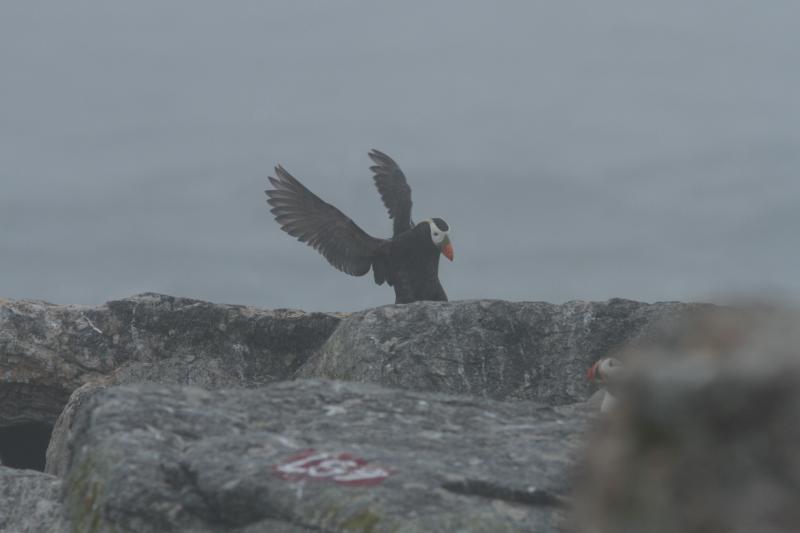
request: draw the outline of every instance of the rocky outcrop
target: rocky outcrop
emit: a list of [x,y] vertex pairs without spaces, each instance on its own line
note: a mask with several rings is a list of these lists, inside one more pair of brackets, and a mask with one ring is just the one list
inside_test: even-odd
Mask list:
[[692,312],[698,306],[676,303],[645,304],[623,300],[600,303],[573,302],[562,305],[484,301],[439,303],[427,302],[369,310],[343,319],[343,315],[261,310],[145,293],[98,307],[62,306],[30,301],[1,302],[0,315],[0,428],[31,422],[52,425],[61,412],[48,453],[46,472],[62,475],[64,458],[56,452],[68,437],[79,397],[65,410],[70,393],[87,383],[90,389],[117,384],[149,382],[194,385],[206,388],[249,387],[298,376],[373,382],[406,389],[466,394],[497,399],[532,399],[557,405],[586,399],[592,388],[582,377],[586,367],[597,357],[617,350],[628,341],[643,336],[658,321]]
[[350,315],[340,325],[318,353],[314,354],[299,371],[298,376],[368,382],[413,390],[444,392],[496,399],[527,399],[554,405],[585,401],[594,389],[583,377],[588,367],[600,357],[620,351],[627,343],[645,337],[666,322],[706,309],[706,305],[671,302],[651,304],[615,299],[607,302],[571,302],[560,305],[538,302],[513,302],[486,300],[451,302],[421,302],[408,305],[379,307]]
[[693,311],[698,306],[676,303],[645,304],[617,299],[604,303],[572,302],[561,305],[528,302],[516,303],[488,300],[442,303],[426,302],[373,309],[350,316],[338,327],[344,315],[279,310],[271,311],[145,293],[97,307],[61,306],[32,301],[0,301],[0,427],[26,422],[54,423],[73,390],[88,382],[102,381],[112,384],[148,382],[181,384],[212,388],[238,386],[251,387],[297,376],[362,381],[410,389],[475,395],[495,399],[532,399],[557,405],[586,399],[591,389],[580,377],[591,360],[621,348],[627,342],[644,334],[654,322]]
[[78,414],[70,446],[65,505],[69,519],[80,530],[131,532],[182,531],[373,531],[556,531],[563,519],[563,502],[570,490],[570,467],[580,447],[589,416],[579,408],[555,408],[527,403],[501,403],[481,399],[387,389],[369,385],[296,380],[259,389],[210,391],[193,388],[130,386],[108,389],[90,397]]
[[653,346],[641,350],[628,382],[620,385],[621,404],[601,421],[587,448],[586,467],[580,479],[577,504],[579,531],[602,533],[676,532],[793,533],[800,531],[800,460],[798,455],[800,408],[800,315],[760,310],[717,313],[693,322]]
[[[800,531],[796,503],[800,480],[796,450],[800,412],[800,319],[796,314],[773,311],[756,313],[674,302],[649,304],[628,301],[547,303],[489,301],[427,302],[373,309],[347,316],[253,309],[154,295],[142,295],[94,308],[49,305],[39,302],[0,302],[0,454],[15,460],[27,452],[24,442],[8,446],[12,429],[44,436],[60,411],[47,452],[47,474],[0,467],[0,531],[173,531],[251,533],[263,531],[559,531],[597,533],[712,531],[778,533]],[[598,405],[584,401],[595,389],[583,378],[592,361],[611,353],[625,360],[631,371],[619,391],[619,405],[597,420]]]
[[53,476],[30,470],[18,470],[0,466],[0,531],[18,533],[33,533],[46,532],[59,533],[68,531],[67,526],[61,515],[62,506],[58,498],[62,481]]
[[0,301],[0,427],[26,422],[54,423],[73,390],[90,381],[108,379],[110,383],[154,382],[189,384],[209,388],[229,386],[256,386],[287,378],[293,374],[307,358],[325,342],[340,321],[339,315],[282,310],[270,311],[241,306],[224,305],[154,294],[144,294],[94,307],[63,306],[34,301]]

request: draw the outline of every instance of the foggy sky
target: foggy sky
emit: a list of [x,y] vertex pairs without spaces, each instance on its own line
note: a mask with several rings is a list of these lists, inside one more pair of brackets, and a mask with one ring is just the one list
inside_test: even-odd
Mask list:
[[440,278],[451,299],[492,298],[562,302],[570,299],[714,300],[730,294],[759,293],[794,299],[800,296],[800,250],[797,245],[800,153],[800,70],[798,66],[800,4],[794,1],[548,2],[219,2],[187,0],[168,2],[4,2],[0,8],[0,297],[90,304],[150,291],[230,303],[323,310],[352,310],[394,302],[392,289],[335,271],[319,254],[280,231],[265,203],[266,178],[278,162],[375,237],[389,236],[392,227],[370,177],[367,150],[378,147],[399,161],[412,186],[415,221],[437,215],[450,223],[456,258],[441,265]]

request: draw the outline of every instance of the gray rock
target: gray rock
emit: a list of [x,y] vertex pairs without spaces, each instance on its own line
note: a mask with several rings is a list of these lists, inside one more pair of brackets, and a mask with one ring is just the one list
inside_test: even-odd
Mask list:
[[[504,403],[488,400],[381,388],[372,385],[300,380],[257,389],[205,391],[200,389],[141,385],[110,388],[89,396],[74,422],[64,502],[73,526],[80,530],[130,532],[181,531],[203,532],[312,531],[443,531],[558,531],[564,518],[563,502],[570,489],[570,468],[582,442],[581,436],[589,419],[586,409],[575,407],[554,408],[530,403]],[[310,465],[297,454],[326,452],[345,462]],[[338,478],[320,470],[342,466]],[[372,479],[374,484],[353,485],[354,479]],[[369,464],[359,466],[355,458],[365,459]]]
[[645,336],[660,324],[705,309],[706,305],[671,302],[651,304],[615,299],[607,302],[571,302],[560,305],[537,302],[511,302],[491,300],[448,302],[422,302],[406,305],[382,307],[352,314],[344,320],[319,352],[310,358],[299,371],[298,377],[334,379],[372,383],[415,390],[464,394],[493,399],[529,399],[552,404],[564,404],[586,400],[594,389],[584,378],[587,368],[600,357],[619,351],[629,342]]
[[46,462],[44,472],[61,477],[65,475],[68,463],[68,443],[72,435],[73,426],[78,412],[95,393],[106,388],[110,380],[106,379],[87,383],[75,390],[72,394],[67,404],[57,420],[52,432],[46,452]]
[[[642,334],[655,320],[683,314],[697,306],[681,304],[644,304],[616,299],[606,303],[574,302],[562,305],[487,301],[415,304],[407,306],[389,306],[360,313],[347,320],[328,341],[343,315],[262,310],[149,294],[145,294],[95,307],[61,306],[31,301],[0,302],[0,428],[26,422],[53,423],[75,389],[88,382],[102,385],[147,382],[197,385],[202,387],[253,386],[291,377],[324,343],[324,349],[302,370],[301,375],[376,382],[392,386],[484,396],[494,398],[531,398],[552,403],[563,403],[585,399],[591,388],[581,377],[592,360]],[[46,472],[63,475],[64,451],[76,405],[67,407],[57,422],[47,454]]]
[[577,530],[589,533],[669,533],[673,532],[794,533],[800,530],[800,423],[800,315],[761,310],[750,311],[732,310],[716,312],[686,325],[655,345],[640,347],[638,363],[632,366],[633,376],[620,387],[620,405],[608,414],[591,439],[577,494]]
[[61,481],[57,478],[37,471],[12,469],[0,466],[0,531],[15,533],[58,533],[67,531],[66,523],[61,517],[62,506],[59,500]]
[[269,311],[240,306],[213,304],[200,301],[153,294],[142,294],[96,307],[62,306],[36,301],[0,301],[0,427],[26,422],[54,423],[73,390],[88,382],[108,377],[117,383],[149,381],[188,384],[211,388],[227,386],[254,386],[288,378],[327,339],[341,319],[338,315],[282,310]]

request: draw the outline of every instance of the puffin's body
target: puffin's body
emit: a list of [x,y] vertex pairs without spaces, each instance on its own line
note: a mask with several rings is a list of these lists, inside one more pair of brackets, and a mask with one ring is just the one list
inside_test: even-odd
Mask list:
[[276,177],[268,177],[274,189],[265,190],[271,210],[283,230],[316,249],[336,268],[350,275],[361,276],[372,270],[376,284],[387,283],[395,289],[396,303],[408,303],[421,300],[447,301],[447,297],[438,279],[439,254],[453,260],[453,250],[449,238],[447,222],[439,218],[428,219],[415,225],[411,220],[411,191],[399,166],[387,154],[374,150],[368,154],[375,163],[371,168],[376,186],[393,222],[393,238],[381,239],[370,236],[334,206],[323,201],[280,166],[275,168]]
[[442,252],[431,242],[430,222],[426,221],[388,240],[388,248],[385,254],[385,260],[373,266],[376,283],[382,284],[381,274],[385,272],[384,279],[395,289],[396,303],[406,303],[422,300],[447,301],[447,297],[438,277],[439,258]]
[[587,379],[591,381],[597,381],[604,387],[604,394],[600,409],[601,412],[607,412],[615,408],[617,401],[616,389],[620,380],[624,377],[625,373],[624,367],[618,359],[612,357],[608,357],[598,360],[587,372]]

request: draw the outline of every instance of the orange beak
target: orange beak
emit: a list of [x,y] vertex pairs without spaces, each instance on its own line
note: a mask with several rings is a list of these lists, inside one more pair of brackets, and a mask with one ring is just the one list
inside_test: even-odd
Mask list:
[[454,257],[453,247],[451,243],[447,242],[441,249],[442,254],[446,257],[451,261],[453,261]]
[[598,361],[590,368],[589,368],[586,374],[586,379],[590,381],[595,381],[598,368],[600,361]]

